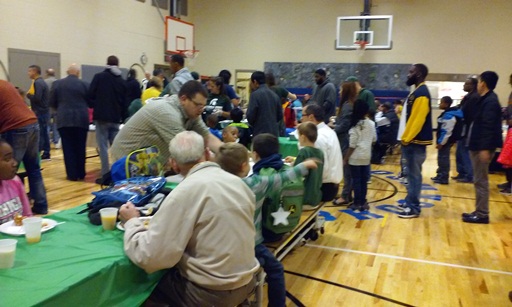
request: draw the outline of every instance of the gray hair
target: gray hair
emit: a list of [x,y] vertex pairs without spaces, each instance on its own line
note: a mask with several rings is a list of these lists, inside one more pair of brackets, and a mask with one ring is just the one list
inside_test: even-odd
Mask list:
[[198,162],[204,155],[205,149],[205,145],[203,137],[197,133],[193,131],[184,131],[179,133],[170,141],[169,148],[171,158],[175,160],[178,165],[182,165],[187,164]]

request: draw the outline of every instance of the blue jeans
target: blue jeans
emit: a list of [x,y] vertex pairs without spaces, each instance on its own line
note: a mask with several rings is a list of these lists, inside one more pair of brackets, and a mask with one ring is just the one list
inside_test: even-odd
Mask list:
[[417,213],[418,215],[421,211],[420,203],[419,199],[421,191],[422,183],[422,165],[426,158],[426,146],[422,145],[414,144],[410,144],[406,146],[402,146],[402,152],[406,160],[405,162],[407,170],[407,175],[408,183],[407,187],[406,206],[410,208],[412,213]]
[[284,273],[284,269],[282,264],[276,258],[270,250],[262,244],[255,245],[255,255],[259,262],[261,266],[267,275],[266,279],[268,284],[267,290],[268,292],[268,306],[272,307],[277,306],[285,306],[286,298],[286,293]]
[[367,200],[366,198],[367,194],[367,190],[369,175],[370,165],[350,165],[350,170],[352,178],[352,184],[354,192],[354,206],[362,206],[366,204]]
[[57,126],[57,121],[56,123],[57,117],[56,113],[52,113],[54,114],[51,114],[51,120],[52,120],[51,124],[52,140],[53,143],[56,144],[59,142],[60,136]]
[[471,181],[473,180],[473,169],[468,149],[465,145],[467,139],[462,139],[457,141],[456,150],[456,168],[459,176],[467,179]]
[[48,112],[49,113],[37,114],[37,117],[40,130],[39,131],[40,136],[39,139],[39,151],[43,151],[43,156],[49,156],[50,154],[50,146],[49,129],[50,117],[50,113]]
[[19,162],[23,162],[28,177],[30,192],[30,196],[34,201],[33,210],[39,213],[46,212],[48,207],[47,203],[46,192],[40,168],[39,143],[39,125],[36,123],[24,127],[7,131],[2,134],[2,136],[13,148],[14,159]]
[[451,143],[447,143],[439,149],[438,150],[438,158],[437,156],[438,163],[437,176],[440,180],[444,181],[448,181],[449,179],[450,163],[450,150],[453,144]]
[[96,134],[96,139],[99,150],[100,159],[101,163],[101,174],[102,176],[110,171],[109,157],[108,152],[109,146],[111,146],[116,136],[119,131],[119,124],[110,122],[97,121],[95,122],[96,128],[95,132]]

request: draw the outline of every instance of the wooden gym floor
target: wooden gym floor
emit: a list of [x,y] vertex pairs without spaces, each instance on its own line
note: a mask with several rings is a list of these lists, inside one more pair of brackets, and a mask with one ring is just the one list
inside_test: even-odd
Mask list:
[[[512,196],[501,195],[495,185],[505,181],[503,173],[490,174],[490,224],[485,225],[461,223],[461,213],[474,211],[474,185],[452,182],[448,185],[433,184],[429,178],[434,176],[437,167],[436,152],[434,146],[429,146],[426,161],[423,167],[423,182],[422,199],[424,207],[419,219],[401,219],[396,215],[398,202],[405,198],[407,188],[394,178],[399,169],[399,155],[388,156],[383,165],[372,165],[372,181],[368,186],[368,200],[371,204],[370,214],[357,215],[343,207],[337,207],[327,204],[322,213],[326,218],[325,233],[316,241],[308,241],[305,246],[295,248],[284,260],[287,290],[307,306],[509,306],[508,292],[512,290]],[[93,182],[99,175],[100,163],[94,148],[89,148],[86,165],[87,175],[84,182],[72,182],[65,180],[65,169],[61,150],[52,149],[52,160],[42,164],[50,212],[71,208],[92,200],[91,192],[101,188]],[[453,150],[451,175],[455,175],[454,154]],[[288,300],[288,306],[295,305]]]

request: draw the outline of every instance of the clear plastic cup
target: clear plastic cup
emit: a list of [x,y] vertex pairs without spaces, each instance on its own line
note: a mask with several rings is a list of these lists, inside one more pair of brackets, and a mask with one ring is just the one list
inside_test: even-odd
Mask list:
[[102,225],[104,230],[111,230],[115,229],[118,213],[118,208],[107,207],[109,208],[104,208],[100,209],[100,213]]
[[12,268],[14,265],[15,256],[17,240],[13,239],[3,239],[1,240],[0,241],[0,269],[5,269]]
[[40,242],[41,238],[42,221],[42,217],[31,217],[23,220],[23,225],[25,232],[25,236],[27,243],[36,243]]

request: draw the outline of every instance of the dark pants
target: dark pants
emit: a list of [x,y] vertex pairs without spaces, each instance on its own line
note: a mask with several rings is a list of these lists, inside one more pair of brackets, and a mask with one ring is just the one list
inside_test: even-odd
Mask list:
[[85,178],[85,172],[86,144],[88,129],[76,127],[64,127],[59,129],[59,131],[62,141],[62,150],[63,150],[67,179],[72,180],[77,180]]
[[332,201],[336,196],[338,192],[339,186],[339,184],[333,183],[323,183],[321,187],[322,194],[322,198],[321,201],[328,202],[328,201]]
[[40,133],[39,140],[39,151],[43,151],[43,156],[45,156],[49,157],[50,155],[50,144],[49,129],[50,117],[50,113],[48,112],[49,113],[37,114],[37,116],[39,127],[39,135]]
[[278,261],[274,255],[266,246],[262,244],[258,244],[255,248],[255,254],[260,264],[267,276],[266,279],[268,285],[267,289],[268,295],[268,306],[272,307],[276,306],[277,307],[286,306],[286,293],[284,271],[283,265]]
[[451,143],[447,143],[440,148],[442,149],[438,149],[438,155],[437,160],[438,164],[437,175],[438,179],[442,180],[443,181],[448,181],[449,177],[450,165],[450,150],[453,144]]
[[350,169],[352,177],[352,183],[354,191],[354,206],[363,206],[367,201],[366,197],[367,193],[367,184],[369,177],[369,173],[370,165],[350,165]]
[[[344,164],[343,167],[343,186],[341,194],[341,197],[346,201],[351,201],[352,199],[352,191],[353,189],[352,178],[349,164]],[[343,156],[347,153],[345,152],[347,151],[343,152]]]
[[204,288],[193,283],[182,277],[177,269],[171,268],[161,279],[149,297],[144,304],[144,306],[236,306],[244,301],[255,288],[255,279],[253,278],[248,284],[237,289],[220,291],[221,290],[212,290]]
[[469,181],[473,181],[473,170],[471,160],[469,155],[469,151],[465,144],[467,140],[462,138],[461,140],[457,141],[456,150],[456,166],[457,172],[459,177],[467,179]]
[[37,213],[46,213],[48,207],[47,202],[46,192],[40,168],[39,143],[39,125],[36,123],[24,127],[7,131],[1,135],[13,148],[14,159],[19,162],[23,162],[28,177],[30,192],[30,196],[34,201],[33,211]]

